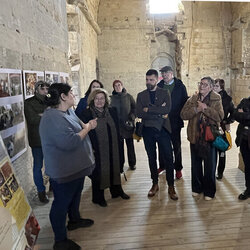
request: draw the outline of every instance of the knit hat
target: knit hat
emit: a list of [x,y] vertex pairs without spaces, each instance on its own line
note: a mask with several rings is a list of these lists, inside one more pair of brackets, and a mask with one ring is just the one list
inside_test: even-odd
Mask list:
[[39,81],[35,83],[35,90],[37,90],[39,86],[45,86],[49,87],[50,85],[50,84],[44,81]]

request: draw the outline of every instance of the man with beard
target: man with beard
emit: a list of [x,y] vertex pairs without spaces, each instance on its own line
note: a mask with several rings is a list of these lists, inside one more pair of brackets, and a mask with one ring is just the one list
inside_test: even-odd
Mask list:
[[158,182],[158,175],[156,157],[156,142],[160,146],[164,157],[167,163],[166,168],[166,177],[168,185],[168,192],[171,199],[176,200],[178,199],[174,186],[174,170],[172,148],[170,136],[171,130],[170,122],[168,116],[171,109],[171,98],[168,90],[164,90],[157,87],[158,77],[158,72],[153,69],[149,69],[146,74],[146,85],[147,89],[141,92],[137,95],[137,99],[136,108],[137,117],[142,118],[143,128],[142,133],[145,147],[148,157],[150,172],[151,172],[152,186],[148,193],[148,197],[152,197],[156,194],[159,189]]
[[44,111],[47,107],[44,101],[45,96],[48,92],[49,84],[43,81],[38,81],[35,85],[35,95],[32,97],[25,100],[24,105],[24,112],[27,124],[28,132],[28,140],[32,151],[33,161],[33,177],[38,193],[38,197],[41,203],[48,203],[49,201],[45,191],[45,187],[43,181],[42,171],[43,163],[43,155],[39,133],[39,127],[40,121]]

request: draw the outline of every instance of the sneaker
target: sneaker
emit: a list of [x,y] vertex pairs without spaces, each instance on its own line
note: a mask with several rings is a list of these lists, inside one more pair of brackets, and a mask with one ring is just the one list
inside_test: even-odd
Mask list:
[[161,168],[157,168],[159,169],[157,170],[159,175],[163,174],[166,170]]
[[53,248],[55,250],[81,250],[81,247],[73,241],[68,239],[65,240],[56,242],[55,241]]
[[182,177],[182,171],[180,170],[181,171],[176,171],[176,179],[181,179]]
[[217,180],[221,180],[223,178],[223,174],[217,174],[216,178]]
[[73,230],[80,228],[89,227],[93,225],[94,223],[95,222],[91,219],[86,219],[80,218],[80,220],[76,222],[68,221],[67,229],[70,231]]
[[136,166],[135,165],[131,165],[130,167],[129,165],[130,170],[135,170],[136,168]]
[[38,197],[40,201],[40,202],[45,203],[45,204],[49,202],[48,196],[47,196],[45,191],[41,191],[43,192],[38,192]]
[[238,199],[241,200],[245,200],[249,198],[250,198],[250,192],[247,190],[246,190],[238,196]]
[[212,197],[206,196],[204,197],[206,201],[209,201],[213,199]]
[[199,194],[200,193],[192,192],[192,196],[195,197],[197,197]]

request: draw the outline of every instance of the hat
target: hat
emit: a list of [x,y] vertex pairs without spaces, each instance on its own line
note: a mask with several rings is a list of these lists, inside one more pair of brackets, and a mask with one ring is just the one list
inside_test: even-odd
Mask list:
[[35,83],[35,89],[36,91],[38,87],[41,86],[48,86],[49,88],[50,84],[44,81],[39,81]]
[[162,67],[160,70],[160,72],[166,72],[170,71],[173,72],[172,68],[169,66],[164,66],[166,67]]

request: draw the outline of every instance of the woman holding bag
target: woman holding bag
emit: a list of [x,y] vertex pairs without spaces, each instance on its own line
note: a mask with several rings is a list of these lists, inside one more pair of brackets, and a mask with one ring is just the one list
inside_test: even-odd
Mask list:
[[[188,99],[181,112],[181,118],[184,120],[188,120],[187,135],[190,142],[191,160],[192,191],[192,195],[195,197],[204,192],[205,200],[210,200],[215,197],[216,187],[215,177],[216,165],[216,149],[213,147],[212,142],[205,141],[205,127],[208,123],[212,125],[218,126],[224,116],[224,114],[220,95],[219,95],[213,91],[213,80],[209,77],[204,77],[198,85],[199,92]],[[203,171],[203,163],[204,165],[204,174]]]

